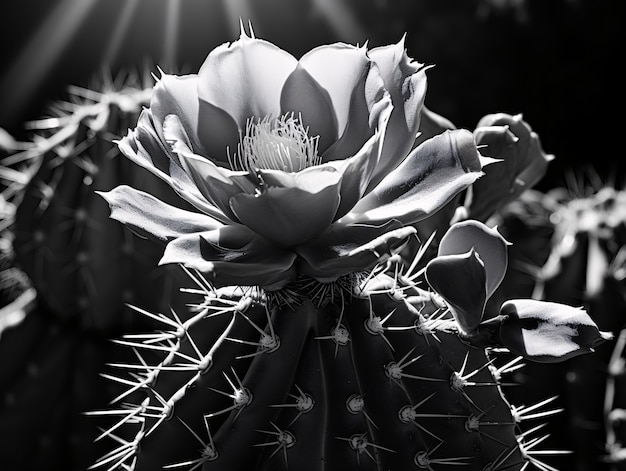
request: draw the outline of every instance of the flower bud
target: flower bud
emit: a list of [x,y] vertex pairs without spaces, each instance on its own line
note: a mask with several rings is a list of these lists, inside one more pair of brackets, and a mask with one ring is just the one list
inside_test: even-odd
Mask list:
[[539,137],[523,119],[520,114],[513,116],[501,113],[484,116],[478,124],[474,134],[477,145],[484,156],[502,160],[484,168],[485,175],[472,186],[472,195],[468,205],[469,217],[475,219],[485,221],[507,203],[515,199],[525,190],[535,185],[545,174],[548,163],[554,156],[545,153],[541,147]]

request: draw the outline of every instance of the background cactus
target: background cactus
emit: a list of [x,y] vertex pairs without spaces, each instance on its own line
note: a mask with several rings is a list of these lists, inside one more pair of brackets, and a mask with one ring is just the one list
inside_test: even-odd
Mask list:
[[[567,469],[625,469],[623,446],[625,442],[622,410],[624,393],[623,343],[624,314],[626,310],[626,293],[624,284],[626,193],[609,186],[572,181],[570,189],[559,188],[543,193],[532,191],[526,193],[504,211],[498,221],[500,230],[513,244],[511,248],[511,273],[495,296],[505,299],[512,293],[576,305],[585,306],[601,329],[621,334],[611,348],[603,347],[596,354],[566,362],[562,370],[548,372],[543,365],[530,365],[516,374],[515,380],[522,385],[506,391],[514,399],[525,397],[536,399],[538,388],[545,394],[558,396],[554,404],[566,411],[551,421],[551,445],[560,446],[570,443],[574,453],[566,464]],[[566,437],[561,430],[570,430]],[[605,398],[604,406],[599,398]]]
[[4,296],[1,322],[14,327],[3,332],[0,343],[0,357],[5,358],[0,389],[0,434],[13,440],[3,440],[0,449],[4,469],[86,469],[106,448],[92,444],[98,433],[93,420],[84,416],[84,412],[102,407],[119,392],[112,384],[99,376],[105,361],[127,359],[127,352],[109,342],[110,337],[150,326],[149,318],[135,315],[125,303],[132,301],[151,309],[163,309],[182,301],[176,286],[178,276],[173,268],[156,268],[160,249],[132,235],[127,229],[108,219],[108,206],[92,192],[124,181],[159,192],[165,197],[170,190],[147,173],[143,174],[119,156],[114,140],[135,121],[151,90],[145,79],[137,75],[108,80],[105,76],[91,88],[70,87],[68,101],[52,105],[49,117],[27,124],[33,134],[31,142],[19,143],[7,138],[2,163],[3,212],[2,227],[2,292]]

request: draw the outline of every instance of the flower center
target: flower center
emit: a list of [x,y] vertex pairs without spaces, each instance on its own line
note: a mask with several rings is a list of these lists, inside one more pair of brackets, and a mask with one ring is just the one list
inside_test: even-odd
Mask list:
[[319,136],[312,137],[308,136],[308,129],[303,126],[300,118],[296,118],[293,113],[288,113],[279,118],[247,119],[245,134],[240,133],[240,141],[237,147],[237,152],[234,156],[228,155],[229,162],[233,170],[239,170],[254,171],[258,169],[270,169],[288,172],[298,172],[308,167],[320,164],[321,160],[318,154],[318,146]]

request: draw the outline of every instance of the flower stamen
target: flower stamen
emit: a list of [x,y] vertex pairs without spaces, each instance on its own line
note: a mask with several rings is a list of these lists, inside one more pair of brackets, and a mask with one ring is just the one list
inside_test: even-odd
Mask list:
[[260,169],[270,169],[288,172],[298,172],[304,169],[321,163],[321,158],[318,154],[319,136],[310,137],[308,133],[308,127],[304,127],[300,117],[295,117],[294,113],[289,113],[277,118],[272,118],[268,116],[262,119],[251,118],[247,120],[245,134],[240,133],[240,141],[237,147],[237,153],[231,157],[229,152],[228,159],[232,170],[244,170],[250,172]]

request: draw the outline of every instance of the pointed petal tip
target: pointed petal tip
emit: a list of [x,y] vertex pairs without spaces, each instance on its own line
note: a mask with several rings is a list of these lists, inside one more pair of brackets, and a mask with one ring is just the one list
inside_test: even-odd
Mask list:
[[503,159],[499,159],[486,156],[484,156],[481,154],[479,154],[479,158],[481,166],[482,167],[484,167],[491,164],[503,162],[505,160]]
[[614,334],[611,332],[600,331],[600,335],[603,340],[605,341],[609,341],[614,339]]

